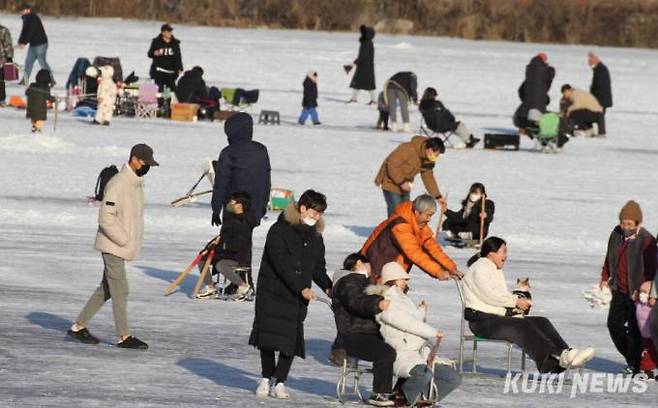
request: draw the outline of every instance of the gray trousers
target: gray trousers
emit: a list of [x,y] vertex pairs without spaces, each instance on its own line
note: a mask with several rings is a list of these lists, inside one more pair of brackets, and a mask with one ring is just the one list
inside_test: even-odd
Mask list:
[[[417,365],[410,372],[411,376],[403,383],[402,389],[408,402],[411,403],[415,401],[420,397],[421,393],[427,397],[427,393],[429,389],[429,385],[431,381],[432,375],[431,371],[427,370],[425,365]],[[436,364],[434,368],[434,378],[438,393],[437,400],[441,401],[450,393],[460,385],[461,381],[461,377],[459,373],[451,367],[446,365]]]
[[[241,277],[236,273],[234,269],[238,267],[239,263],[233,260],[224,259],[217,262],[214,266],[215,270],[226,277],[230,282],[238,286],[240,286],[245,283]],[[212,275],[209,273],[207,273],[204,279],[204,283],[209,286],[213,285],[212,279]],[[204,262],[200,262],[198,266],[200,272],[202,271]]]
[[129,336],[129,332],[127,318],[127,299],[129,291],[124,259],[108,253],[102,253],[104,265],[104,270],[101,283],[89,299],[77,318],[76,323],[82,326],[87,327],[90,321],[105,303],[107,300],[112,299],[112,306],[116,330],[118,336]]
[[404,123],[409,123],[408,97],[404,91],[395,87],[389,87],[387,91],[387,96],[388,108],[390,117],[389,118],[390,122],[397,122],[396,117],[396,110],[399,101],[402,118]]
[[455,134],[465,143],[467,143],[470,139],[471,134],[470,132],[463,123],[464,122],[459,122],[458,126],[457,127],[454,131]]

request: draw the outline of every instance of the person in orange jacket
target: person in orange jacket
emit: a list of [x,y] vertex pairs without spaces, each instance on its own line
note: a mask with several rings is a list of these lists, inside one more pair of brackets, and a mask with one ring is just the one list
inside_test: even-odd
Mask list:
[[435,279],[444,280],[454,277],[461,279],[463,275],[457,268],[456,264],[442,249],[436,240],[433,232],[428,225],[431,218],[437,211],[437,202],[432,196],[424,194],[415,198],[413,202],[407,201],[398,205],[392,215],[376,227],[362,248],[360,252],[370,260],[374,276],[379,277],[384,264],[394,261],[402,265],[408,272],[414,264]]

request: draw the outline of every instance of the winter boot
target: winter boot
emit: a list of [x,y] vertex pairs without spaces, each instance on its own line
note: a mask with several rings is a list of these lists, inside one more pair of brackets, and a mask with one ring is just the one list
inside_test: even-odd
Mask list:
[[572,367],[575,359],[579,352],[578,350],[572,348],[568,348],[563,350],[559,357],[559,363],[560,367],[567,369]]
[[283,382],[278,382],[275,386],[271,387],[269,395],[274,398],[279,399],[289,399],[290,397]]
[[471,134],[468,140],[465,144],[466,148],[473,148],[480,140],[480,139],[475,137],[472,135]]
[[571,366],[579,368],[584,366],[588,362],[593,359],[596,353],[594,348],[588,347],[582,350],[578,350],[577,354],[573,360]]
[[262,398],[268,397],[269,395],[269,391],[270,387],[269,383],[269,379],[266,378],[262,378],[259,382],[256,391],[256,396]]

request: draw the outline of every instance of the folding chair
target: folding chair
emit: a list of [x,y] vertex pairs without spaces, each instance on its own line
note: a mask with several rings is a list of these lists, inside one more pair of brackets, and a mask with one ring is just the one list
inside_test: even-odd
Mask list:
[[156,118],[158,109],[158,85],[154,83],[144,83],[139,86],[137,101],[135,105],[135,113],[138,118]]
[[427,137],[439,137],[447,147],[455,148],[455,144],[450,140],[453,136],[457,135],[452,131],[441,132],[437,132],[431,129],[427,126],[423,115],[421,113],[421,118],[420,131],[424,133]]
[[[507,348],[507,374],[511,374],[512,359],[513,343],[503,340],[489,339],[471,334],[466,334],[466,328],[465,330],[466,321],[464,316],[465,308],[462,285],[461,281],[456,280],[456,283],[461,304],[460,342],[459,359],[459,372],[463,373],[463,367],[465,360],[465,343],[469,341],[473,342],[472,357],[472,373],[477,374],[477,346],[478,342],[487,342],[504,344]],[[526,368],[526,353],[522,349],[521,366],[522,371],[525,372]]]
[[349,356],[345,358],[344,357],[336,387],[336,394],[340,403],[344,404],[346,395],[346,386],[350,376],[352,376],[353,386],[353,390],[351,394],[357,397],[360,401],[364,400],[359,388],[359,382],[362,375],[368,373],[372,373],[372,366],[359,366],[359,359]]

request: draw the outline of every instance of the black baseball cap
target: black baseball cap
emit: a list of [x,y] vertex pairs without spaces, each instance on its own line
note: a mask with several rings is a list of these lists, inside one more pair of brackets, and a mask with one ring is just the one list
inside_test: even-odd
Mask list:
[[145,164],[151,166],[159,166],[158,162],[155,161],[153,157],[153,149],[149,146],[145,144],[137,144],[132,147],[130,154],[131,157],[135,157],[144,161]]
[[173,27],[170,24],[166,23],[161,26],[161,32],[166,32],[164,31],[171,32],[173,31]]

